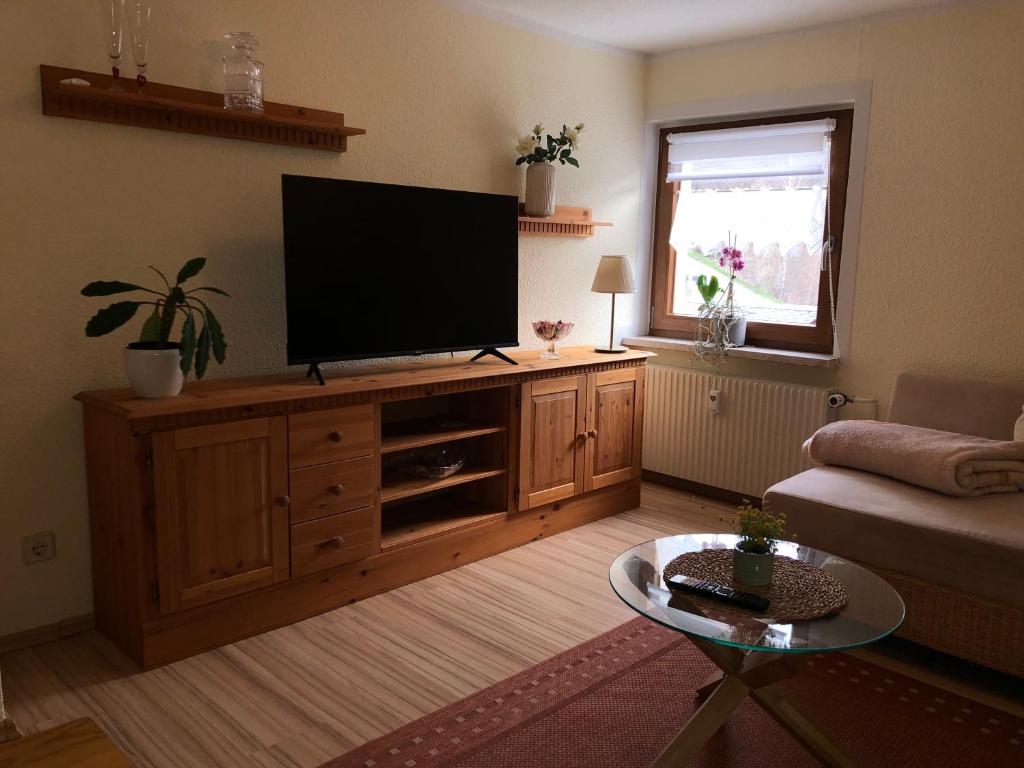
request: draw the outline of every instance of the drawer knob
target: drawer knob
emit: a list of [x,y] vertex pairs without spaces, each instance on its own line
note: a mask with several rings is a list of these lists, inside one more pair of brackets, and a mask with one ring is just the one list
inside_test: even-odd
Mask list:
[[344,488],[343,484],[338,483],[338,484],[331,485],[328,489],[331,494],[338,496],[342,495]]
[[339,431],[331,431],[328,436],[330,440],[336,443],[340,443],[342,440],[342,433]]
[[328,550],[341,548],[344,543],[344,537],[339,535],[325,540],[321,542],[316,547],[321,550]]
[[281,507],[288,507],[290,504],[290,497],[287,495],[281,495],[276,498],[275,501],[276,504]]
[[592,429],[587,432],[587,436],[591,438],[597,438],[598,436],[598,432],[596,429]]

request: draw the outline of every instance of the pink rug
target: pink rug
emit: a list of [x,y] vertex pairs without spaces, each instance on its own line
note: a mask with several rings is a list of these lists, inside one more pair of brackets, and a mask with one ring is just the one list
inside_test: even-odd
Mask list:
[[[695,710],[694,691],[714,669],[711,663],[681,635],[639,618],[326,763],[322,768],[610,768],[642,768],[650,764]],[[1024,720],[841,653],[812,657],[806,673],[786,683],[794,696],[862,766],[920,766],[930,768],[1024,766]],[[797,768],[818,763],[752,701],[746,701],[709,743],[695,764],[705,768],[731,766]]]

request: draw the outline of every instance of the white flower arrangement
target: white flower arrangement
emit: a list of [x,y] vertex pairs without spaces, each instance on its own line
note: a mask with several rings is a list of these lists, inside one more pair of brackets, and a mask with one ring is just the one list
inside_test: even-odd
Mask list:
[[572,152],[578,148],[580,135],[586,126],[582,122],[570,127],[563,125],[558,137],[548,134],[544,135],[542,124],[537,124],[531,133],[519,139],[515,147],[517,155],[516,165],[526,164],[558,162],[563,165],[568,164],[578,168],[579,164]]

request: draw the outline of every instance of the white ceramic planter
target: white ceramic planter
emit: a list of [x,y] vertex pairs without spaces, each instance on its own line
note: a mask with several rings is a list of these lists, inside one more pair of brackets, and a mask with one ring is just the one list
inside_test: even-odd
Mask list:
[[774,556],[772,553],[763,554],[746,552],[739,549],[738,544],[734,550],[733,570],[735,581],[752,586],[766,586],[772,584]]
[[138,341],[124,350],[124,360],[126,374],[136,394],[144,398],[160,398],[177,396],[181,391],[185,380],[180,366],[181,362],[179,345],[174,344],[162,349],[160,345]]
[[728,321],[730,323],[729,332],[729,339],[730,343],[738,347],[744,346],[745,342],[747,327],[747,317],[734,317]]
[[526,173],[526,188],[524,206],[525,212],[528,216],[543,217],[549,217],[553,215],[555,208],[555,167],[548,163],[533,163],[528,166]]

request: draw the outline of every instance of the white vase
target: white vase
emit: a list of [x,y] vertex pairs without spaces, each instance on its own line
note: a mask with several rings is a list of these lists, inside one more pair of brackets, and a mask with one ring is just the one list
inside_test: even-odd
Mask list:
[[185,380],[181,369],[181,356],[178,344],[161,345],[157,343],[137,342],[124,349],[124,361],[126,374],[136,394],[143,398],[160,398],[177,396],[181,391]]
[[526,188],[524,206],[527,216],[544,217],[549,217],[553,215],[555,208],[555,167],[548,163],[533,163],[528,166],[526,174]]

